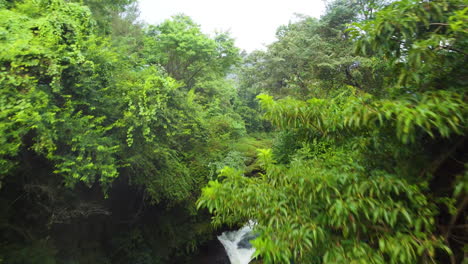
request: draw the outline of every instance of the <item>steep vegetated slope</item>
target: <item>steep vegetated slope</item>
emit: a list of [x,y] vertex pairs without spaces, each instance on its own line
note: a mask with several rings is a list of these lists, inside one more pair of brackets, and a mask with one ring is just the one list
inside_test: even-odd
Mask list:
[[233,83],[225,78],[232,67],[240,61],[239,52],[229,35],[222,33],[212,38],[203,34],[198,25],[186,16],[179,15],[156,26],[145,26],[137,21],[137,10],[134,1],[71,1],[51,0],[29,1],[0,1],[0,134],[0,171],[1,179],[0,200],[0,263],[180,263],[196,250],[199,243],[212,238],[209,214],[195,211],[195,202],[203,186],[216,169],[212,164],[222,161],[231,150],[232,143],[246,134],[244,121],[233,109],[237,96]]

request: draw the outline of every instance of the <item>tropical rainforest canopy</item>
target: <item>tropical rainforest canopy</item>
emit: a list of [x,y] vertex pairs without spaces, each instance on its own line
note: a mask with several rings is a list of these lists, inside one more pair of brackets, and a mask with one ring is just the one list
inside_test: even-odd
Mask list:
[[195,257],[204,245],[227,227],[240,226],[250,220],[255,221],[257,263],[460,263],[468,260],[468,161],[466,136],[468,131],[468,6],[465,0],[337,0],[327,3],[327,10],[320,19],[305,16],[277,29],[277,40],[264,51],[242,52],[228,33],[203,34],[199,25],[188,16],[178,15],[157,25],[139,23],[136,0],[0,0],[0,264],[165,263],[198,263]]

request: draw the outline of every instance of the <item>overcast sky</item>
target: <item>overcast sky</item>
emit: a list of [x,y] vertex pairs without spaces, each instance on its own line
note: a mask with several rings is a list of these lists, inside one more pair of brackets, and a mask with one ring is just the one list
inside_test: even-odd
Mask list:
[[324,11],[324,2],[320,0],[220,0],[139,0],[139,4],[141,12],[141,17],[145,22],[153,24],[159,23],[175,14],[183,13],[189,16],[197,23],[201,25],[203,32],[211,35],[215,30],[222,31],[230,31],[232,36],[236,39],[237,46],[250,52],[255,49],[262,49],[264,44],[268,44],[275,40],[275,33],[278,26],[285,24],[294,19],[294,14],[298,13],[313,16],[318,18]]

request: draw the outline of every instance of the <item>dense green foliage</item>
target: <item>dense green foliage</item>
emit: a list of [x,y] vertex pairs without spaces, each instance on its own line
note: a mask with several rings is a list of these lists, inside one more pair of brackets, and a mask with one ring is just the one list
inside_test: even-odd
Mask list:
[[[201,33],[199,26],[184,16],[178,16],[159,25],[144,28],[136,22],[134,1],[87,1],[78,4],[59,0],[48,1],[15,1],[2,5],[0,11],[0,114],[0,143],[1,223],[0,259],[8,263],[125,263],[137,261],[141,263],[167,263],[170,258],[181,257],[195,250],[198,242],[210,239],[209,214],[195,214],[194,202],[201,187],[216,168],[210,164],[221,163],[231,150],[231,141],[245,135],[244,122],[233,110],[232,102],[237,96],[232,83],[224,79],[231,66],[239,61],[238,49],[233,46],[233,40],[225,33],[212,38]],[[65,243],[61,229],[69,227],[72,242]],[[97,233],[90,230],[101,225],[109,226]],[[93,245],[93,254],[83,243]],[[80,232],[80,225],[86,229]]]
[[468,121],[466,65],[467,44],[466,7],[460,0],[420,2],[404,0],[389,5],[371,16],[361,16],[346,7],[346,2],[335,2],[321,20],[306,18],[279,30],[278,39],[264,54],[252,54],[254,61],[247,69],[258,74],[248,76],[255,89],[271,94],[258,95],[266,119],[281,131],[278,142],[273,149],[260,150],[258,159],[263,171],[258,177],[245,177],[240,170],[225,167],[218,180],[210,181],[197,204],[214,212],[214,224],[234,224],[254,219],[259,237],[252,242],[265,263],[287,263],[291,260],[301,263],[460,263],[466,255],[466,244],[467,157],[464,151]]
[[259,236],[253,241],[260,263],[461,263],[467,256],[468,157],[465,152],[468,114],[467,97],[468,8],[463,0],[414,1],[339,0],[328,3],[326,13],[319,19],[302,16],[277,30],[277,40],[265,50],[242,55],[227,32],[206,36],[195,21],[181,13],[155,26],[139,23],[137,1],[0,0],[0,263],[10,264],[63,263],[197,263],[196,252],[222,228],[241,225],[250,219],[256,222],[255,231]]

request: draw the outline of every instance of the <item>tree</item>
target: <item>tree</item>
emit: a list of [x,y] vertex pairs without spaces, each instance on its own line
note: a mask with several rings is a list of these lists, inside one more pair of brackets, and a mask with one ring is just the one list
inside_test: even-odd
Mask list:
[[218,34],[212,39],[202,33],[199,25],[195,24],[190,18],[184,15],[177,15],[157,26],[151,26],[147,29],[147,33],[145,59],[151,64],[159,64],[166,70],[169,75],[177,80],[183,81],[189,89],[193,87],[196,79],[207,74],[215,74],[219,77],[224,76],[233,64],[237,63],[239,59],[238,49],[234,47],[234,41],[225,33]]

